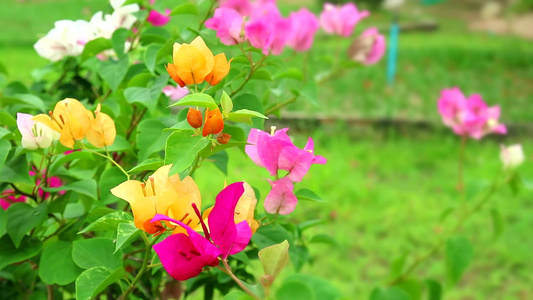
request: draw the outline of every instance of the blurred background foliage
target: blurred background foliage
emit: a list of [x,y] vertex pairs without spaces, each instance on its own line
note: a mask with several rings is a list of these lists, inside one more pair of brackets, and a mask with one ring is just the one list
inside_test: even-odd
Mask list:
[[[473,193],[491,181],[501,168],[498,158],[499,144],[523,143],[528,160],[520,169],[524,179],[523,192],[514,198],[511,190],[498,194],[484,212],[476,216],[465,226],[463,234],[471,239],[476,249],[475,259],[456,289],[447,289],[446,299],[533,299],[531,287],[533,208],[532,120],[533,116],[533,12],[533,0],[510,1],[450,0],[431,6],[408,0],[397,12],[402,28],[434,23],[436,30],[404,30],[400,36],[397,78],[392,86],[386,82],[386,59],[376,66],[345,73],[319,87],[319,105],[297,103],[290,106],[285,117],[294,135],[297,130],[312,134],[317,144],[316,153],[329,158],[328,167],[313,167],[305,183],[329,202],[319,205],[301,205],[291,217],[300,222],[313,218],[330,220],[325,225],[309,230],[334,238],[311,249],[312,264],[301,271],[327,278],[349,299],[366,299],[373,288],[388,277],[391,259],[408,252],[427,249],[437,241],[450,220],[439,221],[439,214],[446,208],[455,206],[456,162],[460,140],[440,124],[436,104],[441,88],[459,86],[467,94],[480,93],[488,104],[502,106],[502,122],[510,125],[510,135],[503,137],[493,137],[467,144],[466,175],[467,189]],[[33,69],[45,67],[47,61],[39,57],[33,49],[34,42],[51,29],[55,21],[62,19],[87,19],[96,11],[109,9],[107,0],[1,0],[0,19],[0,61],[8,69],[9,79],[30,83],[40,74]],[[384,33],[388,32],[394,14],[380,8],[377,0],[355,2],[374,11],[372,16],[363,21],[366,25],[375,25]],[[231,151],[228,182],[240,180],[248,174],[257,173],[259,169],[240,153]],[[205,198],[214,198],[213,182],[224,182],[224,175],[208,164],[196,178]],[[418,274],[444,281],[444,260],[441,256],[437,263],[428,262],[418,270]],[[284,12],[304,5],[317,13],[322,9],[322,0],[279,1]],[[491,207],[499,208],[507,224],[499,239],[493,239],[495,229],[490,221]],[[318,35],[313,51],[326,53],[334,51],[337,42]],[[306,60],[300,57],[295,62],[314,72],[327,62]],[[264,173],[251,182],[265,196],[269,187]],[[299,147],[305,143],[304,136],[296,136]],[[341,41],[346,49],[351,41]]]

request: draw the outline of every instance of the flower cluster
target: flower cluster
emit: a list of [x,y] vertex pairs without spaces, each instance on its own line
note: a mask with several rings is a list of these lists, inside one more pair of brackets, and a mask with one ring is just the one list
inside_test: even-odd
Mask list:
[[122,6],[126,0],[110,0],[111,5],[114,10],[112,14],[104,14],[101,11],[94,14],[90,21],[80,20],[73,21],[71,20],[60,20],[55,23],[55,27],[42,38],[38,40],[34,47],[39,55],[51,61],[57,61],[62,59],[67,56],[77,56],[82,53],[85,45],[90,41],[101,37],[106,38],[110,38],[115,30],[119,28],[131,29],[136,21],[133,13],[139,11],[140,7],[136,4],[131,4]]
[[[248,244],[252,234],[260,226],[254,218],[254,212],[257,201],[253,189],[246,183],[240,182],[229,185],[219,193],[214,206],[206,209],[202,215],[199,209],[201,205],[201,196],[198,188],[191,176],[181,180],[178,174],[168,177],[172,165],[167,165],[160,168],[145,182],[130,180],[123,183],[111,190],[112,194],[130,203],[134,216],[134,222],[136,227],[150,234],[159,234],[171,229],[173,234],[153,247],[168,273],[177,280],[184,280],[197,276],[205,266],[216,266],[219,262],[218,258],[224,259],[243,250]],[[203,231],[204,236],[200,235],[197,231]]]
[[22,142],[23,146],[29,149],[46,148],[50,146],[53,140],[59,140],[65,147],[74,148],[74,142],[86,138],[89,143],[98,148],[101,148],[112,145],[116,136],[116,130],[114,121],[107,114],[100,112],[100,104],[98,104],[95,114],[85,108],[77,99],[67,98],[56,104],[54,110],[49,112],[49,115],[41,114],[34,117],[24,114],[19,114],[18,119],[18,125],[22,135]]
[[[274,214],[278,213],[284,215],[291,213],[294,210],[297,203],[297,198],[293,192],[294,186],[294,182],[300,182],[309,170],[312,164],[324,164],[328,161],[323,157],[314,155],[314,142],[310,137],[304,149],[300,149],[294,145],[287,133],[288,128],[275,131],[274,127],[271,134],[257,129],[252,129],[249,134],[245,151],[252,161],[259,166],[266,168],[270,175],[275,177],[275,181],[269,180],[272,189],[266,198],[264,204],[265,210],[269,213]],[[284,177],[279,178],[279,170],[287,171]]]
[[476,139],[480,139],[484,136],[490,133],[504,134],[508,133],[505,125],[499,123],[500,111],[500,106],[488,107],[479,94],[474,94],[466,98],[459,88],[456,87],[451,89],[445,89],[441,92],[441,96],[438,102],[438,109],[444,124],[453,129],[454,132],[459,135]]

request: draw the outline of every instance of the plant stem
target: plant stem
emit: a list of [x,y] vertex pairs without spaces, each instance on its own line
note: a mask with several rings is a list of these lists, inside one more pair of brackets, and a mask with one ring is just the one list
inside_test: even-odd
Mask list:
[[156,243],[160,236],[156,236],[153,240],[152,242],[147,245],[145,250],[146,250],[141,268],[138,273],[129,286],[129,288],[122,294],[121,299],[125,300],[132,291],[134,290],[137,283],[148,268],[148,264],[150,259],[152,246]]
[[110,156],[106,148],[106,153],[107,155],[102,154],[96,151],[89,149],[82,144],[80,142],[80,145],[83,149],[88,151],[94,154],[98,155],[107,159],[117,167],[126,175],[128,181],[130,178],[130,176],[128,172],[117,162]]
[[279,103],[274,106],[270,108],[265,111],[265,115],[266,115],[270,114],[283,107],[291,103],[295,102],[298,96],[295,96],[290,99],[283,102]]
[[212,0],[212,1],[209,8],[207,13],[200,23],[199,24],[198,31],[200,31],[204,25],[204,24],[209,17],[212,13],[216,2],[217,2],[216,0]]
[[261,299],[256,295],[247,287],[243,284],[241,280],[236,277],[232,272],[230,267],[225,259],[223,259],[221,260],[224,266],[224,268],[218,266],[218,268],[231,277],[242,289],[244,291],[255,299],[259,299],[257,300]]
[[247,83],[251,78],[256,71],[261,67],[261,65],[267,57],[268,56],[264,56],[256,63],[251,63],[251,67],[250,71],[243,82],[242,82],[240,86],[229,95],[231,97],[230,98],[237,94],[238,92],[242,90]]
[[460,147],[459,156],[458,177],[458,181],[457,188],[463,195],[463,203],[464,201],[464,186],[463,171],[465,156],[465,148],[467,139],[467,135],[462,135],[461,143]]
[[188,176],[191,176],[191,178],[198,167],[199,160],[200,158],[200,154],[198,153],[195,158],[192,165],[191,170],[189,172]]

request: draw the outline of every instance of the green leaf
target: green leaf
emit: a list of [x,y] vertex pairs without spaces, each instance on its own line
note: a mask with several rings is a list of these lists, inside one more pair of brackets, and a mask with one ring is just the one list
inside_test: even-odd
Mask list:
[[81,300],[86,300],[93,299],[97,294],[101,292],[108,286],[116,282],[121,279],[125,270],[121,267],[114,270],[106,267],[95,267],[85,271],[80,275],[76,281],[76,299]]
[[295,281],[304,282],[308,284],[311,288],[317,300],[318,299],[322,299],[335,300],[341,298],[340,292],[328,281],[318,277],[305,274],[293,274],[285,278],[285,282]]
[[259,70],[254,72],[252,76],[251,75],[251,79],[260,80],[272,81],[272,78],[269,72],[263,69],[261,69]]
[[79,160],[86,161],[94,161],[94,157],[93,154],[87,151],[77,151],[64,155],[62,154],[57,156],[57,158],[52,165],[49,172],[53,172],[64,165],[68,162],[72,162],[79,159]]
[[112,36],[111,39],[111,43],[114,50],[118,57],[124,56],[125,52],[125,43],[127,38],[129,34],[129,30],[128,30],[124,28],[118,28],[118,29],[114,31]]
[[124,97],[128,103],[138,103],[142,105],[150,110],[150,112],[154,112],[157,106],[158,100],[161,94],[162,90],[166,84],[168,80],[168,74],[156,77],[151,83],[149,87],[129,87],[124,90]]
[[408,256],[407,253],[405,253],[395,259],[391,262],[390,270],[390,274],[389,276],[390,280],[394,280],[401,276],[403,273],[404,268],[407,261]]
[[4,209],[0,209],[0,237],[4,236],[5,232],[6,234],[7,218],[7,214],[5,210]]
[[497,209],[491,209],[491,216],[493,227],[493,235],[494,233],[493,239],[496,240],[500,237],[503,232],[505,228],[505,222],[501,215]]
[[427,300],[441,300],[442,298],[442,288],[440,283],[434,280],[430,279],[426,279],[425,281],[428,291],[428,295]]
[[452,284],[456,284],[459,280],[464,272],[467,268],[471,261],[473,257],[473,250],[472,246],[469,241],[465,238],[461,236],[456,236],[448,239],[446,245],[446,262],[448,277]]
[[11,205],[7,210],[7,225],[6,227],[8,234],[11,238],[16,248],[19,248],[21,242],[24,236],[31,230],[45,221],[47,217],[47,204],[43,203],[36,207],[35,208],[26,203],[19,202]]
[[114,166],[107,169],[101,174],[98,187],[100,194],[100,200],[103,204],[107,204],[115,202],[118,199],[111,194],[110,190],[116,186],[127,180],[126,176],[121,170]]
[[87,44],[85,44],[83,51],[81,55],[82,61],[83,61],[91,57],[95,57],[98,54],[105,50],[110,49],[112,48],[112,44],[110,40],[102,37],[89,41]]
[[393,287],[381,287],[383,288],[378,288],[374,289],[372,293],[371,292],[370,300],[412,300],[407,293],[400,289],[401,288]]
[[117,228],[119,224],[124,223],[128,223],[133,221],[133,217],[129,213],[121,211],[117,211],[106,215],[100,218],[89,225],[77,234],[81,234],[90,231],[113,231]]
[[127,222],[129,223],[119,223],[118,225],[117,232],[116,245],[114,253],[115,253],[128,241],[132,239],[136,234],[140,232],[135,226],[136,225],[132,222]]
[[147,48],[145,53],[144,54],[144,61],[147,68],[151,73],[154,73],[155,67],[158,60],[157,59],[157,55],[159,51],[162,47],[160,44],[150,44]]
[[212,109],[214,109],[218,108],[217,104],[211,96],[207,94],[199,93],[194,93],[188,95],[181,99],[177,102],[169,106],[169,107],[176,106],[185,106],[183,105],[191,106],[195,106],[204,107]]
[[247,293],[239,291],[233,291],[224,296],[223,300],[253,300],[254,298],[247,294]]
[[287,230],[282,226],[278,224],[269,224],[271,225],[266,225],[259,227],[255,234],[251,236],[253,243],[257,245],[261,249],[273,245],[281,243],[286,240],[292,245],[292,238]]
[[156,119],[146,119],[141,122],[137,127],[136,142],[137,149],[139,150],[139,160],[145,160],[151,155],[164,149],[167,140],[170,133],[163,131],[168,127],[163,123]]
[[263,267],[264,273],[273,277],[273,281],[280,272],[287,264],[289,260],[289,254],[288,252],[289,248],[289,244],[287,240],[285,240],[281,243],[277,244],[264,248],[258,252],[259,259]]
[[169,15],[170,16],[179,15],[181,14],[198,15],[198,12],[197,5],[192,3],[184,3],[186,4],[182,4],[173,9]]
[[0,169],[3,167],[8,155],[10,150],[11,150],[11,144],[9,141],[5,140],[0,140]]
[[234,112],[229,113],[228,115],[228,119],[229,121],[246,123],[251,124],[252,124],[251,117],[256,117],[264,119],[269,119],[266,116],[258,112],[251,110],[245,109],[241,109]]
[[28,162],[25,155],[19,155],[7,161],[4,165],[0,170],[0,182],[13,183],[23,183],[31,185],[35,183],[29,178]]
[[319,234],[314,236],[309,240],[309,243],[319,243],[328,244],[334,246],[338,245],[335,239],[329,235],[323,234]]
[[304,281],[298,280],[292,280],[288,281],[286,280],[276,292],[276,300],[312,300],[317,299],[310,285]]
[[228,165],[229,157],[227,153],[228,152],[222,151],[209,156],[209,161],[212,161],[213,163],[223,174],[228,175]]
[[64,185],[60,187],[54,188],[43,188],[43,190],[50,192],[68,191],[72,191],[85,196],[93,200],[97,200],[97,182],[93,179],[84,180],[76,181],[67,185]]
[[299,189],[295,194],[298,200],[304,200],[316,202],[327,202],[311,190],[306,188],[301,188],[303,189]]
[[73,242],[73,248],[72,257],[75,263],[80,267],[86,269],[103,266],[114,270],[114,269],[122,267],[122,251],[115,252],[115,246],[112,239],[96,237],[96,238],[77,240]]
[[46,245],[43,250],[39,264],[39,276],[45,284],[54,284],[65,285],[75,281],[78,276],[84,271],[75,264],[72,258],[72,244],[65,241],[57,240]]
[[16,121],[17,120],[8,113],[3,110],[0,110],[0,125],[8,126],[12,126],[11,127],[17,126]]
[[284,70],[274,75],[273,79],[277,79],[286,78],[295,79],[301,81],[305,78],[304,77],[303,74],[301,70],[297,68],[292,67],[285,70]]
[[112,90],[117,90],[119,86],[123,80],[128,70],[129,59],[127,55],[123,55],[125,56],[120,57],[118,61],[109,60],[105,61],[100,61],[97,72],[104,81],[110,86]]
[[223,90],[220,102],[221,103],[222,113],[225,118],[226,118],[230,115],[229,114],[233,109],[233,103],[231,99],[228,94],[224,91]]
[[24,237],[18,249],[15,246],[9,236],[5,235],[0,240],[0,270],[10,264],[20,262],[30,258],[38,254],[41,250],[42,246],[42,242],[36,239],[28,237]]
[[194,137],[194,130],[186,129],[179,129],[171,134],[168,138],[165,149],[165,165],[173,164],[172,168],[169,173],[169,176],[175,174],[184,170],[191,166],[195,159],[199,151],[209,144],[209,140],[208,139],[198,135]]
[[158,158],[151,158],[146,160],[129,170],[128,173],[132,174],[133,173],[137,173],[145,171],[152,171],[156,170],[164,165],[164,161],[162,159]]
[[395,285],[395,287],[397,287],[401,289],[408,294],[411,300],[420,300],[422,299],[423,287],[419,281],[415,279],[411,278],[409,279],[403,280]]
[[18,104],[31,109],[36,109],[40,111],[46,111],[46,109],[43,100],[37,96],[30,94],[19,93],[8,96],[0,97],[0,103],[2,106],[6,106],[14,104]]
[[150,44],[154,43],[165,44],[168,40],[173,39],[171,33],[166,29],[162,27],[149,27],[144,30],[143,30],[141,35],[140,42],[143,44]]

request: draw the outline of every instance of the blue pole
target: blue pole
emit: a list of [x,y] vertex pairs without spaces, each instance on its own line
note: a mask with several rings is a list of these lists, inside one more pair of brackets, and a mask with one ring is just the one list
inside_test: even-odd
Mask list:
[[395,77],[397,61],[398,49],[398,41],[400,28],[396,17],[391,26],[389,42],[388,56],[387,71],[387,80],[389,85],[393,85]]

